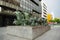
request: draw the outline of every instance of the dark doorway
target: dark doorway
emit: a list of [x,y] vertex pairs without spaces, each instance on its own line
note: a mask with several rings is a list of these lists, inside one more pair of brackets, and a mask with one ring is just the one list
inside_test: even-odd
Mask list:
[[13,25],[13,22],[15,18],[15,16],[11,15],[0,15],[0,27],[5,27],[9,25]]

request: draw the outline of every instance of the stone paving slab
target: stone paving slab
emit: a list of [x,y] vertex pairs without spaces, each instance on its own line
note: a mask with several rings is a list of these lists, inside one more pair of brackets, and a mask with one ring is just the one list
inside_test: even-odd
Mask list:
[[[60,26],[54,27],[50,31],[47,32],[41,36],[34,40],[60,40]],[[11,37],[11,36],[5,35],[6,28],[0,28],[0,40],[4,40],[5,38],[3,37],[8,36],[8,37]],[[20,39],[17,38],[17,37],[14,38],[14,37],[12,38],[13,40],[17,39],[20,40]],[[9,39],[6,39],[9,40]],[[22,39],[21,40],[22,40]]]
[[60,40],[60,27],[55,27],[53,28],[49,31],[44,34],[35,40]]

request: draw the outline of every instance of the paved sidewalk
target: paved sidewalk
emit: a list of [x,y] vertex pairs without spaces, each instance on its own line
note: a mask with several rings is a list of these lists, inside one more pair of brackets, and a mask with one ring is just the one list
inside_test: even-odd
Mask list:
[[[37,40],[60,40],[60,26],[56,26],[52,27],[52,29],[41,36],[36,39]],[[6,28],[2,27],[4,28],[0,28],[0,40],[4,40],[4,36],[5,34]]]
[[6,27],[0,27],[0,40],[4,40],[6,29]]
[[55,26],[53,27],[52,28],[52,29],[44,34],[35,40],[60,40],[60,27],[58,25],[57,27]]

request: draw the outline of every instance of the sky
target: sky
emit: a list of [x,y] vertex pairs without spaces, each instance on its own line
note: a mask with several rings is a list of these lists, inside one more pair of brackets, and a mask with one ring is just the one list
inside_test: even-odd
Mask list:
[[49,13],[53,13],[55,18],[60,18],[60,0],[43,0],[43,2],[45,2],[47,6],[48,11]]

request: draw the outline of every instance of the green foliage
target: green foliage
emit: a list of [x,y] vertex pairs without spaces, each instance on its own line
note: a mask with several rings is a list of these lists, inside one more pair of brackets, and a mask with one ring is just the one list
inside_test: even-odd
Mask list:
[[50,20],[50,22],[55,22],[55,20]]
[[[19,25],[23,25],[21,26],[25,25],[24,26],[26,25],[35,26],[41,25],[43,23],[44,24],[47,23],[46,20],[43,19],[42,21],[41,18],[36,16],[33,16],[32,14],[25,12],[22,13],[18,11],[15,12],[17,19],[15,19],[14,24]],[[46,23],[44,23],[44,22],[45,22]]]
[[60,19],[56,18],[55,19],[54,18],[55,22],[60,23]]
[[48,25],[47,20],[48,19],[42,18],[42,25],[48,26],[46,25]]
[[60,23],[60,19],[58,18],[54,18],[54,20],[50,20],[50,22],[55,22]]

